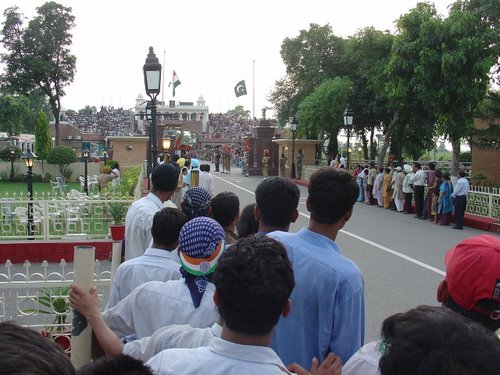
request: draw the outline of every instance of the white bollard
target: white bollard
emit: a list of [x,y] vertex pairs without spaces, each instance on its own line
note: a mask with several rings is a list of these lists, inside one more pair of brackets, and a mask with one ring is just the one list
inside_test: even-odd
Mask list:
[[[81,314],[74,310],[74,317],[72,323],[71,358],[73,364],[78,369],[91,361],[91,353],[92,331],[91,327],[87,324],[87,320]],[[94,271],[95,247],[82,245],[74,247],[74,284],[86,291],[89,292],[93,285]]]

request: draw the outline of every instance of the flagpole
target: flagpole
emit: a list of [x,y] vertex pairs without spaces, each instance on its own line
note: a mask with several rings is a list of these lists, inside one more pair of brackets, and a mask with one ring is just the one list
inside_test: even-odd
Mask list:
[[253,60],[253,123],[255,127],[255,60]]
[[165,56],[166,52],[164,48],[163,64],[162,65],[162,74],[163,78],[162,83],[162,101],[164,104],[164,95],[165,89],[164,91],[165,77],[165,72],[164,74],[165,68]]

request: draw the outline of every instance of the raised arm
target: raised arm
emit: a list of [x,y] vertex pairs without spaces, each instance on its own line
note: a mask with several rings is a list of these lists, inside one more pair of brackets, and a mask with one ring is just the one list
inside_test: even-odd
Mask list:
[[97,295],[97,291],[94,286],[89,293],[85,292],[83,289],[75,285],[70,285],[70,304],[72,308],[84,315],[92,329],[97,340],[104,352],[109,355],[121,355],[124,346],[120,339],[107,325],[103,319],[99,310],[99,303]]

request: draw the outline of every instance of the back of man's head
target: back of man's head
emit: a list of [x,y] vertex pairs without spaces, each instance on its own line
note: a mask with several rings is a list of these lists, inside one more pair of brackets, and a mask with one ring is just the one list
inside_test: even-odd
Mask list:
[[180,169],[177,163],[164,163],[154,168],[151,175],[151,180],[153,187],[153,191],[169,192],[173,191],[177,188],[178,178],[180,171]]
[[270,177],[262,181],[257,187],[255,193],[256,204],[260,214],[260,219],[263,225],[279,228],[289,226],[293,220],[293,216],[297,209],[300,196],[300,192],[298,188],[294,183],[287,179],[279,177]]
[[66,354],[62,351],[58,345],[52,342],[33,329],[21,326],[14,322],[0,322],[0,374],[7,374],[53,375],[71,375],[75,374],[75,369]]
[[232,192],[221,192],[212,198],[211,203],[211,208],[212,216],[222,227],[226,227],[232,223],[239,215],[239,199],[237,195]]
[[152,370],[141,361],[126,355],[120,355],[118,356],[105,356],[91,362],[80,369],[77,373],[77,375],[106,375],[110,374],[119,375],[153,375]]
[[308,207],[311,214],[311,219],[319,223],[326,224],[332,224],[338,222],[354,205],[357,199],[359,188],[353,176],[346,171],[327,167],[323,167],[316,171],[310,178],[308,190]]
[[168,207],[169,208],[164,208],[154,214],[151,231],[154,245],[165,249],[172,250],[177,246],[180,231],[182,227],[188,220],[187,215],[179,209]]
[[496,335],[479,324],[456,313],[445,307],[420,306],[405,313],[398,313],[384,320],[381,333],[382,339],[379,349],[382,355],[379,363],[381,375],[489,375],[500,374],[500,341]]
[[448,251],[445,257],[446,271],[446,278],[440,285],[438,291],[438,300],[453,310],[482,324],[491,330],[495,331],[500,328],[500,238],[485,234],[465,239]]
[[224,323],[230,330],[240,333],[251,335],[264,335],[269,333],[277,323],[286,306],[295,284],[293,271],[285,250],[282,244],[266,236],[259,235],[246,237],[239,240],[225,251],[219,259],[214,276],[214,282],[219,301],[219,310]]

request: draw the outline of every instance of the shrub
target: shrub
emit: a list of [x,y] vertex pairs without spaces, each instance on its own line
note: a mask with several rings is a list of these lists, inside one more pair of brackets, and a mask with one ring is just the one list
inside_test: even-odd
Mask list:
[[71,175],[73,172],[69,166],[73,163],[77,161],[77,156],[74,150],[70,147],[62,145],[59,145],[50,151],[47,157],[47,162],[50,164],[54,164],[58,165],[62,176],[69,182]]

